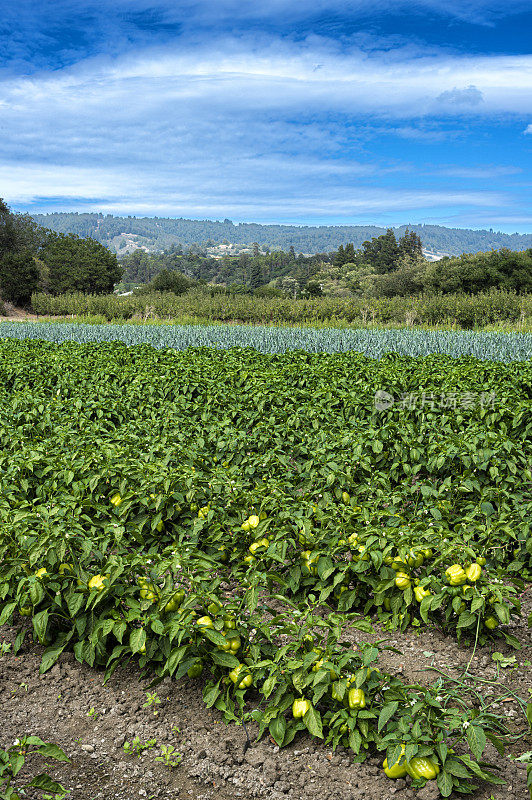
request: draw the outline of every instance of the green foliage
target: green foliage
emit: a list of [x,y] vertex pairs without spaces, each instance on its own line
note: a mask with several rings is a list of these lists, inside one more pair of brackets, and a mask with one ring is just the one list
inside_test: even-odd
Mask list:
[[173,270],[163,269],[145,286],[137,290],[137,294],[148,294],[156,292],[170,292],[176,295],[180,295],[186,292],[193,283],[182,274]]
[[25,214],[16,214],[11,211],[0,197],[0,262],[4,254],[13,252],[28,251],[35,253],[42,242],[43,232],[29,215]]
[[44,773],[39,774],[30,781],[20,786],[20,780],[16,780],[28,759],[38,755],[58,761],[68,762],[69,760],[63,751],[57,745],[46,743],[37,736],[24,736],[6,750],[0,749],[0,800],[19,800],[27,795],[26,789],[34,789],[38,791],[41,797],[48,797],[41,792],[55,792],[57,798],[64,798],[68,793],[61,785]]
[[131,742],[127,741],[124,742],[123,749],[125,754],[135,756],[139,758],[145,750],[149,750],[156,746],[156,739],[152,739],[148,740],[144,743],[142,743],[139,737],[135,736]]
[[[372,239],[363,243],[363,249],[359,259],[373,268],[377,274],[385,274],[395,269],[399,259],[400,251],[398,243],[393,229],[389,228],[384,235]],[[406,249],[406,243],[404,243],[404,249]]]
[[445,258],[428,266],[423,283],[428,290],[442,293],[465,292],[473,293],[484,292],[492,288],[523,293],[532,291],[532,248],[521,252],[514,252],[508,249],[494,250],[486,253],[464,254],[458,258]]
[[0,293],[3,299],[18,306],[26,306],[30,303],[32,294],[39,287],[40,273],[36,260],[29,251],[5,252],[0,258]]
[[112,291],[122,272],[115,255],[93,239],[81,239],[76,236],[47,232],[39,228],[30,216],[12,213],[0,198],[0,291],[4,299],[18,305],[27,305],[33,292],[39,287],[53,294],[76,291],[99,293]]
[[76,291],[99,294],[110,292],[123,274],[115,255],[98,242],[90,238],[82,239],[72,234],[67,235],[50,233],[38,256],[47,268],[47,289],[53,295]]

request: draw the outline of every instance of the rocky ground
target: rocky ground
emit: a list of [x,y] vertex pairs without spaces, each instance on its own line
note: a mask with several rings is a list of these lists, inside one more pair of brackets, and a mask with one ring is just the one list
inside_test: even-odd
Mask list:
[[[302,737],[282,751],[268,737],[256,744],[253,728],[248,729],[251,745],[243,727],[225,725],[218,711],[203,707],[201,680],[164,681],[151,691],[132,665],[117,671],[105,686],[100,672],[79,664],[66,652],[48,674],[38,675],[42,647],[28,643],[18,657],[6,652],[0,659],[0,688],[3,707],[0,746],[7,747],[23,734],[33,734],[60,745],[72,760],[70,764],[51,763],[46,767],[38,757],[30,761],[24,775],[46,771],[70,790],[72,800],[129,800],[133,798],[193,798],[197,800],[240,798],[268,798],[272,800],[390,800],[397,797],[436,800],[439,792],[432,781],[416,794],[407,786],[410,779],[389,781],[381,769],[381,757],[370,758],[365,764],[354,764],[347,750],[333,750],[308,737]],[[510,688],[526,701],[532,693],[532,637],[525,620],[532,609],[527,602],[521,623],[511,631],[521,640],[522,650],[514,651],[499,641],[474,653],[438,631],[424,628],[418,633],[390,634],[389,643],[402,651],[381,656],[386,668],[412,682],[431,682],[439,676],[429,668],[434,667],[458,679],[470,662],[469,673],[486,681],[482,689],[496,698]],[[508,785],[504,787],[481,787],[474,800],[527,800],[526,767],[499,756],[491,747],[486,757],[497,764]],[[517,729],[526,730],[518,704],[511,699],[494,707]],[[158,761],[162,746],[174,746],[173,761],[182,758],[178,766],[170,767]],[[127,754],[123,745],[137,736],[142,745],[152,744],[138,755]],[[5,625],[0,631],[0,642],[13,643],[16,629]],[[532,739],[522,739],[513,749],[514,755],[532,749]],[[515,661],[499,669],[492,656],[495,651]],[[147,705],[147,691],[156,694],[159,701]],[[369,637],[353,629],[352,641]]]

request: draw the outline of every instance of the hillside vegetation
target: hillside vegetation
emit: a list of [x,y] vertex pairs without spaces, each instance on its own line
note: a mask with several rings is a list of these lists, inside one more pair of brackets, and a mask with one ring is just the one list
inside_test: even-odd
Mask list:
[[[359,248],[365,240],[385,234],[385,229],[377,226],[352,226],[346,225],[324,226],[264,225],[256,223],[233,223],[229,218],[222,221],[161,218],[119,217],[95,213],[58,212],[50,214],[34,214],[33,218],[37,224],[60,233],[72,233],[84,237],[88,236],[121,252],[126,252],[127,237],[133,237],[137,244],[151,251],[160,251],[168,248],[173,244],[189,245],[227,242],[250,247],[254,242],[272,249],[288,249],[292,246],[296,251],[309,254],[334,250],[347,241],[352,242]],[[506,247],[515,251],[532,247],[532,234],[508,234],[486,230],[471,230],[432,225],[402,225],[393,229],[401,237],[408,227],[422,238],[425,249],[455,255],[465,252],[476,252]]]

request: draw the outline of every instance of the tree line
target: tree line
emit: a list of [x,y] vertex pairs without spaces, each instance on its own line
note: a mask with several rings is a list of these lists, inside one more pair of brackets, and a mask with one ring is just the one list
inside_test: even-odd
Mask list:
[[524,293],[532,291],[532,250],[514,251],[504,248],[483,253],[464,254],[431,262],[425,260],[421,239],[415,231],[407,229],[398,239],[393,229],[388,229],[383,235],[366,240],[358,250],[352,242],[341,245],[336,251],[308,256],[296,253],[293,246],[287,251],[262,251],[257,243],[247,252],[218,259],[209,256],[199,248],[189,249],[174,246],[164,253],[152,254],[139,250],[122,259],[125,281],[144,283],[139,292],[170,291],[180,295],[193,286],[204,285],[211,292],[235,294],[252,292],[260,296],[281,297],[316,297],[322,295],[376,297],[409,296],[424,293],[436,294],[457,293],[475,294],[495,289]]
[[77,291],[96,294],[112,292],[115,284],[121,279],[122,271],[115,254],[93,239],[46,230],[37,224],[28,214],[14,214],[0,197],[0,295],[3,300],[18,306],[28,306],[32,293],[38,290],[54,295]]

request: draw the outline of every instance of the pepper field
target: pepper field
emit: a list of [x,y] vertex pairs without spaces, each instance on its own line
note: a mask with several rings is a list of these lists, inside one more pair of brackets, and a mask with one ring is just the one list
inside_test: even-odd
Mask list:
[[[67,704],[64,715],[30,713],[31,698],[10,689],[9,723],[0,738],[0,788],[12,734],[53,738],[71,758],[48,768],[65,786],[52,797],[135,797],[109,765],[113,746],[126,768],[138,754],[151,796],[253,797],[330,798],[459,796],[519,800],[527,795],[527,764],[531,762],[530,588],[532,577],[532,363],[520,337],[495,340],[477,356],[438,353],[410,356],[404,339],[398,354],[389,343],[372,357],[341,346],[347,352],[262,352],[250,347],[187,347],[95,341],[83,326],[72,325],[65,343],[20,337],[0,339],[0,624],[4,625],[0,678],[6,690],[23,668],[35,695],[68,684],[67,673],[74,674],[81,688],[94,679],[101,703],[127,679],[128,691],[153,699],[131,709],[130,719],[147,735],[155,724],[155,744],[131,751],[133,732],[125,725],[124,744],[116,745],[119,716],[93,709],[102,738],[83,721],[84,752],[63,719],[75,720],[80,710]],[[114,742],[102,750],[99,794],[87,783],[75,784],[80,757],[101,750],[107,723]],[[301,753],[327,770],[302,766]],[[232,744],[217,752],[222,729]],[[164,753],[180,753],[173,767]],[[44,796],[37,782],[29,797]],[[181,734],[168,733],[177,718]],[[464,334],[470,352],[475,334]]]

